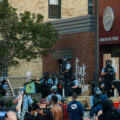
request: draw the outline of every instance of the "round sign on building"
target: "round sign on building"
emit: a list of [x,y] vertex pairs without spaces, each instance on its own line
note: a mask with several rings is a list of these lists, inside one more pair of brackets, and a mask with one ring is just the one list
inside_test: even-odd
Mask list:
[[112,29],[114,21],[114,13],[112,8],[110,7],[106,7],[103,14],[103,24],[105,31],[110,31]]

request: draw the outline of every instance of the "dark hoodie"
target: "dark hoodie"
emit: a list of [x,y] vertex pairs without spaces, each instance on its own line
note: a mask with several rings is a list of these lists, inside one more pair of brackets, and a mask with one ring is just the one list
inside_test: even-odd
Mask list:
[[105,100],[102,104],[102,108],[103,114],[101,114],[98,118],[98,120],[120,120],[120,118],[117,117],[115,113],[114,115],[113,108],[113,104],[112,100],[106,99],[108,100]]

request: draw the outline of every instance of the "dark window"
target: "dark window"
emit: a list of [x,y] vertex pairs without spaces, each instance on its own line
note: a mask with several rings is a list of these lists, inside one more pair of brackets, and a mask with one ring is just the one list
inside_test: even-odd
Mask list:
[[49,18],[61,18],[61,0],[49,0]]
[[93,14],[93,0],[89,0],[88,3],[88,14]]
[[0,72],[0,77],[8,77],[8,71],[7,67]]

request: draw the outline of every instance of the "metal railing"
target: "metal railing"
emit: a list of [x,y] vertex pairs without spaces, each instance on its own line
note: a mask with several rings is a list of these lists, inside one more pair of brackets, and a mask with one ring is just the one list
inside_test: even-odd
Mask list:
[[10,82],[9,79],[7,79],[8,83],[9,86],[13,96],[15,96],[15,94],[12,87]]
[[10,85],[10,89],[12,90],[12,94],[15,95],[15,91],[19,90],[19,89],[24,87],[24,83],[27,82],[28,82],[32,79],[34,79],[34,76],[29,77],[27,76],[11,76],[7,77],[0,77],[0,81],[2,81],[2,79],[6,78],[4,79],[8,80],[8,84]]

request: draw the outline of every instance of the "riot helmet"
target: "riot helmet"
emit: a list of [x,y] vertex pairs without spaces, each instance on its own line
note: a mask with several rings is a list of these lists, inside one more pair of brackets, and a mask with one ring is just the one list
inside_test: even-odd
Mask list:
[[112,62],[112,61],[108,59],[107,61],[106,59],[106,65],[107,67],[111,66]]
[[101,94],[101,89],[100,91],[99,87],[95,87],[94,90],[94,94],[99,95]]
[[63,62],[66,62],[67,61],[67,57],[65,55],[63,58]]
[[56,94],[57,92],[57,87],[55,85],[51,87],[51,92]]
[[19,94],[24,95],[25,93],[25,88],[21,88],[19,91]]

